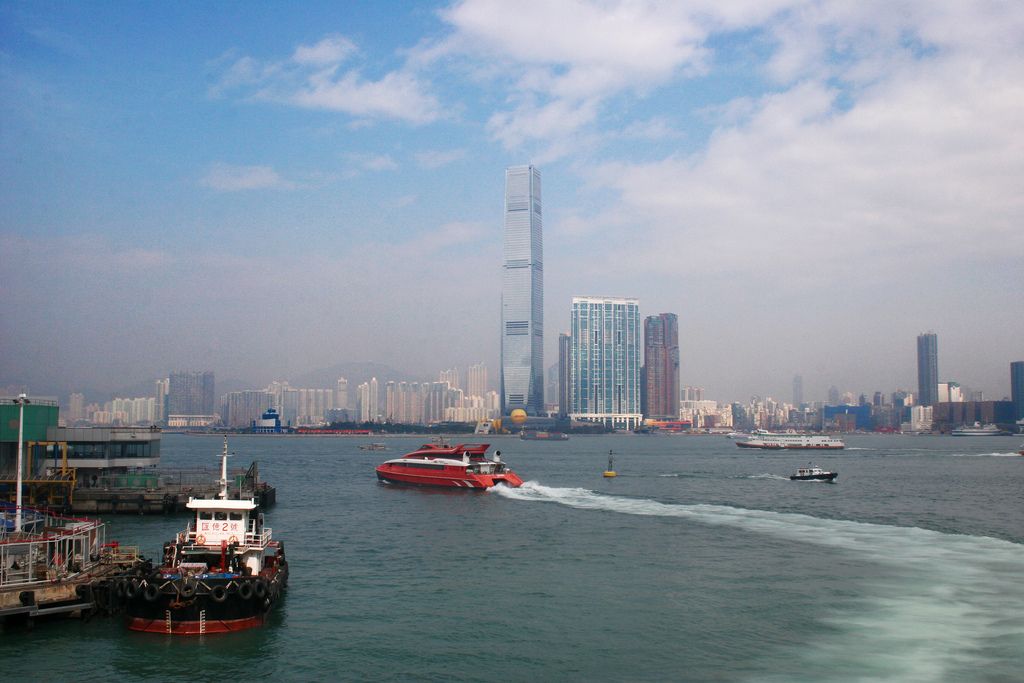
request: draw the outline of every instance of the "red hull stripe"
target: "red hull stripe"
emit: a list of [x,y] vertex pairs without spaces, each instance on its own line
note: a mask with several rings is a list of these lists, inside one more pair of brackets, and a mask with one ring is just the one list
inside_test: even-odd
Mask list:
[[201,625],[199,621],[172,621],[170,633],[168,631],[166,621],[162,620],[138,618],[128,618],[128,629],[136,631],[177,635],[199,635],[203,633],[221,633],[245,630],[261,626],[264,621],[263,615],[233,620],[207,620],[205,626],[205,631],[201,631]]

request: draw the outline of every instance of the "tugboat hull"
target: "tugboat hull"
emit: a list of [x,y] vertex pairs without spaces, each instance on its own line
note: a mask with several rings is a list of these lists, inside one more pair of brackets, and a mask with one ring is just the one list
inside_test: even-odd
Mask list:
[[838,473],[831,472],[822,474],[801,476],[799,475],[791,475],[789,479],[796,481],[823,481],[832,482],[838,475]]
[[129,583],[123,589],[127,596],[125,608],[129,630],[178,635],[196,635],[237,631],[260,626],[282,596],[287,580],[286,566],[278,570],[272,578],[258,577],[223,577],[187,581],[165,578],[156,573],[141,581]]

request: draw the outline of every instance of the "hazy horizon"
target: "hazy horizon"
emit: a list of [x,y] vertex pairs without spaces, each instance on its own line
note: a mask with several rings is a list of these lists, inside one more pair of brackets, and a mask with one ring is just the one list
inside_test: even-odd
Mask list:
[[567,331],[572,295],[637,297],[643,315],[678,314],[682,385],[703,386],[708,398],[729,402],[759,395],[791,400],[793,375],[803,375],[805,401],[823,400],[830,385],[854,394],[917,389],[916,336],[929,330],[938,334],[939,376],[999,399],[1009,394],[1009,363],[1024,359],[1024,6],[1016,4],[850,3],[779,0],[748,5],[695,2],[652,4],[463,1],[414,6],[403,3],[211,6],[0,4],[0,169],[0,387],[24,384],[38,395],[117,391],[183,369],[202,369],[258,387],[345,363],[378,362],[415,378],[484,361],[494,387],[498,380],[503,182],[506,166],[534,163],[544,176],[545,368],[557,361],[557,333]]

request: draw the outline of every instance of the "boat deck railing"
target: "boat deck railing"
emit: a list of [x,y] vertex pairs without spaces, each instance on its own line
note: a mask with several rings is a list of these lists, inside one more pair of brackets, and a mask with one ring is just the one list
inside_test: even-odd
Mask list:
[[[270,543],[272,536],[272,529],[268,527],[263,527],[257,530],[252,523],[249,530],[245,532],[240,541],[240,545],[265,547]],[[197,542],[197,537],[201,534],[196,531],[194,523],[190,522],[186,530],[178,533],[177,538],[177,542],[182,543],[193,543]]]

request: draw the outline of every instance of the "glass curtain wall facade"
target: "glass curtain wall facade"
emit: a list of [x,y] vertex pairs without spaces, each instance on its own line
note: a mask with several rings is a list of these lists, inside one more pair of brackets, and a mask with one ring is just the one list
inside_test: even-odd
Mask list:
[[518,407],[531,415],[542,415],[544,410],[543,367],[543,273],[541,179],[539,170],[532,166],[517,166],[506,169],[504,229],[504,253],[502,295],[501,376],[501,411],[506,415]]
[[624,298],[575,297],[572,299],[571,338],[570,417],[575,420],[599,422],[613,428],[633,429],[643,421],[640,406],[640,369],[641,328],[638,299]]
[[1011,375],[1011,399],[1014,409],[1014,415],[1016,420],[1024,419],[1024,361],[1015,361],[1010,363]]
[[938,403],[937,336],[934,332],[927,332],[917,337],[918,385],[918,396],[916,404],[926,406],[931,406]]
[[670,312],[657,315],[647,317],[644,322],[644,353],[646,408],[645,415],[650,418],[674,420],[679,420],[679,369],[680,361],[678,339],[678,317]]

